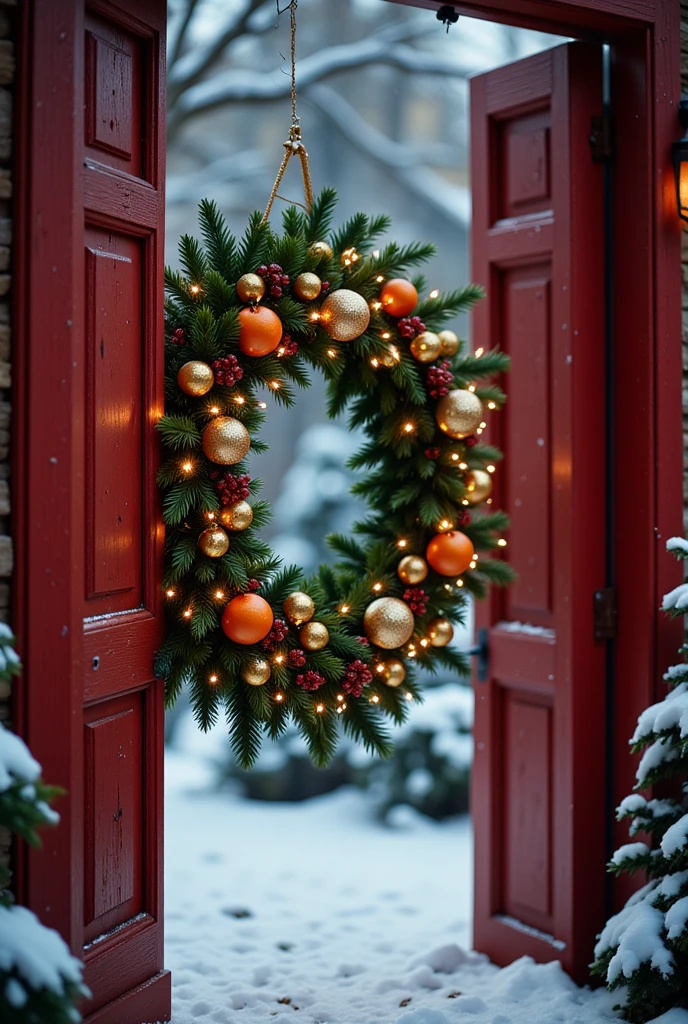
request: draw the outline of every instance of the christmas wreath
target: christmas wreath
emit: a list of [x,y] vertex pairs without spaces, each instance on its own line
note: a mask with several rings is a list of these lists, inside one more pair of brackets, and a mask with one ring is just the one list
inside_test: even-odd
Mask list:
[[[385,718],[401,723],[411,701],[419,698],[415,667],[468,672],[466,658],[450,646],[454,623],[463,620],[467,592],[482,596],[487,581],[504,584],[513,577],[507,562],[477,554],[504,545],[505,514],[475,507],[490,502],[491,474],[501,453],[480,441],[486,411],[504,402],[502,390],[484,379],[507,370],[508,358],[499,351],[464,353],[456,335],[442,325],[482,296],[477,286],[424,297],[425,281],[402,276],[434,254],[432,244],[374,246],[389,227],[389,219],[357,213],[337,231],[330,231],[337,195],[325,189],[306,212],[288,207],[280,235],[257,212],[238,243],[211,201],[200,204],[202,243],[187,235],[180,242],[181,272],[167,271],[166,412],[158,424],[165,456],[158,476],[167,531],[164,582],[168,631],[157,657],[156,672],[165,680],[168,705],[187,683],[194,712],[201,729],[210,728],[224,706],[235,755],[246,768],[254,762],[263,736],[278,737],[293,718],[317,764],[326,764],[335,750],[339,727],[382,755],[391,751]],[[245,457],[267,449],[258,434],[267,412],[263,394],[287,406],[294,402],[294,386],[308,388],[308,363],[328,378],[330,417],[348,409],[350,427],[363,429],[366,441],[351,463],[361,474],[353,489],[367,501],[370,513],[347,535],[328,538],[338,560],[306,581],[298,567],[284,567],[258,533],[269,520],[269,504],[256,498],[260,481],[249,479]]]

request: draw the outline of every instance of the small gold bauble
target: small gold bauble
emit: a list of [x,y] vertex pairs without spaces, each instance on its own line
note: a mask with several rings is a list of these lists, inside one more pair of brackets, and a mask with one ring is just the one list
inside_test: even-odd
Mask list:
[[333,251],[329,244],[323,241],[316,241],[311,244],[308,249],[308,254],[322,260],[330,260],[333,255]]
[[440,429],[455,439],[461,439],[473,434],[478,429],[483,418],[483,408],[479,398],[471,391],[463,389],[457,389],[451,391],[439,400],[435,413],[435,417]]
[[315,621],[310,621],[301,627],[299,635],[300,641],[303,647],[311,651],[316,651],[325,647],[329,640],[329,632],[326,626],[322,623]]
[[480,469],[476,469],[468,472],[465,477],[466,493],[466,500],[472,505],[478,505],[487,499],[490,495],[492,491],[492,478],[490,474],[484,470]]
[[202,532],[199,537],[198,542],[198,546],[203,553],[209,557],[218,558],[225,554],[229,548],[229,538],[223,529],[219,526],[213,525]]
[[397,569],[397,573],[400,579],[405,583],[413,585],[421,583],[427,577],[429,569],[427,563],[424,558],[416,555],[406,555],[399,563]]
[[454,633],[453,627],[450,621],[445,618],[436,618],[431,620],[427,627],[427,634],[432,646],[437,647],[444,647],[452,640]]
[[223,507],[219,513],[218,518],[221,525],[234,532],[242,531],[246,529],[251,525],[253,518],[253,510],[248,502],[242,500],[230,505]]
[[208,393],[214,385],[214,372],[210,365],[200,360],[191,360],[183,365],[180,369],[177,376],[177,382],[181,390],[188,395],[195,397],[200,397]]
[[311,301],[315,299],[320,295],[322,288],[322,280],[314,273],[308,272],[304,272],[295,279],[293,286],[293,290],[296,297],[303,301]]
[[410,349],[411,353],[416,360],[422,363],[427,363],[432,362],[440,356],[442,348],[442,343],[438,335],[429,331],[424,331],[413,339],[410,344]]
[[394,649],[400,647],[409,640],[413,632],[415,621],[414,616],[407,604],[400,599],[391,597],[375,599],[368,607],[364,615],[364,629],[367,637],[373,644],[385,649]]
[[300,626],[309,621],[312,617],[315,611],[315,606],[311,597],[307,594],[303,592],[298,591],[290,594],[284,602],[283,609],[286,616],[294,625]]
[[211,461],[224,465],[236,464],[246,456],[250,447],[250,436],[245,426],[239,421],[231,417],[218,416],[214,419],[204,428],[202,436],[202,447],[205,454]]
[[358,293],[348,289],[338,289],[330,294],[325,300],[320,310],[320,321],[331,338],[342,342],[351,341],[361,336],[366,330],[370,321],[370,309],[365,298]]
[[405,680],[406,674],[406,670],[402,661],[398,659],[389,659],[380,663],[383,667],[382,676],[387,686],[392,687],[398,687]]
[[259,302],[262,298],[265,292],[265,282],[260,276],[254,273],[246,273],[239,278],[236,285],[237,295],[242,302]]
[[452,330],[443,330],[439,332],[438,336],[441,342],[441,356],[452,356],[458,351],[460,343],[458,336]]
[[265,684],[269,678],[271,673],[271,667],[267,660],[260,658],[253,658],[248,663],[244,664],[241,670],[242,679],[248,684],[254,686],[259,686]]

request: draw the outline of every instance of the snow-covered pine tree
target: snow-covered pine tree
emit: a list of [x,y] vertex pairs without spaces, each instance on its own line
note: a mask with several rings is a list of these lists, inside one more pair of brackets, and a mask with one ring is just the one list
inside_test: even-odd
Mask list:
[[[9,887],[11,876],[7,865],[0,860],[0,1021],[4,1024],[74,1024],[82,1019],[76,1005],[89,992],[82,983],[83,964],[72,956],[65,942],[55,930],[45,927],[29,909],[13,904]],[[40,846],[37,829],[45,824],[55,825],[60,818],[49,804],[61,790],[43,783],[41,769],[22,740],[0,724],[0,827],[14,833],[33,846]],[[14,639],[8,627],[0,622],[0,680],[7,680],[20,671],[20,662],[13,646]]]
[[[669,668],[664,678],[670,689],[665,698],[642,712],[631,742],[632,752],[642,752],[634,793],[622,800],[617,812],[618,820],[628,820],[630,838],[643,833],[650,841],[634,841],[617,849],[608,868],[614,873],[645,871],[649,881],[629,899],[622,911],[609,919],[597,942],[592,973],[604,978],[609,988],[623,994],[623,1016],[635,1024],[643,1024],[674,1007],[688,1007],[688,660],[688,643],[679,650],[685,660]],[[688,608],[688,583],[684,583],[665,596],[662,608],[672,617],[685,615]],[[675,797],[647,799],[641,792],[666,780],[674,780]],[[683,561],[688,557],[688,542],[678,537],[667,542],[667,550]]]

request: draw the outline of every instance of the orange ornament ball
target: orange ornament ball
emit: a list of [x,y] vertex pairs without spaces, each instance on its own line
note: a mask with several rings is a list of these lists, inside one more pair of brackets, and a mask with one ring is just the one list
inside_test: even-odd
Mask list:
[[459,575],[468,569],[474,555],[474,547],[471,541],[464,533],[455,530],[439,534],[432,538],[426,548],[426,558],[431,567],[439,574],[445,576],[452,576]]
[[283,330],[281,321],[277,314],[267,307],[259,305],[242,309],[238,316],[240,325],[239,346],[244,354],[257,357],[267,355],[275,350],[281,341]]
[[417,304],[418,300],[418,293],[412,282],[404,279],[391,279],[384,284],[380,294],[380,298],[384,311],[395,317],[403,317],[411,313]]
[[265,599],[256,594],[241,594],[229,601],[222,616],[222,629],[229,638],[235,642],[245,645],[256,643],[264,639],[272,628],[274,617],[271,607]]

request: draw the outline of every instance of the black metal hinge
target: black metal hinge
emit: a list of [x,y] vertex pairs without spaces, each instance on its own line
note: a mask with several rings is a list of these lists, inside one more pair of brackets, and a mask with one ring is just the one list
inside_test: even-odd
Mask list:
[[593,600],[593,615],[594,637],[596,641],[614,639],[616,635],[617,625],[617,606],[616,589],[612,587],[595,590]]
[[614,140],[614,124],[612,116],[608,114],[592,117],[589,139],[593,161],[599,163],[614,159]]

